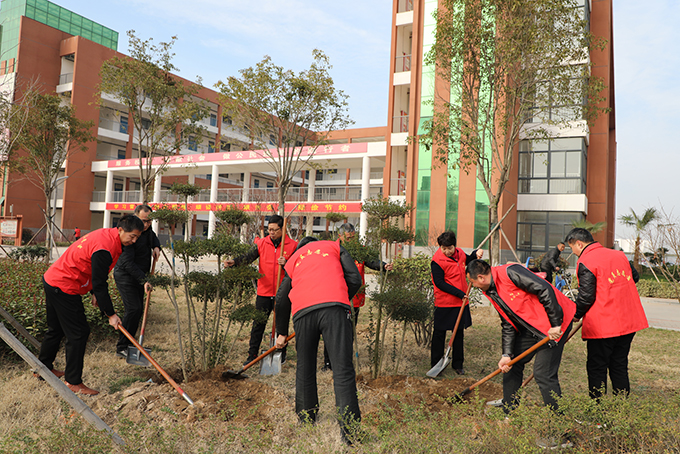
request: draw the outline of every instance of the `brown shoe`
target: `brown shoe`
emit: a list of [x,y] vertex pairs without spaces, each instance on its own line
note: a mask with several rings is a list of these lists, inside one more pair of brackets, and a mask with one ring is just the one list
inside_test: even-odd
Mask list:
[[99,394],[99,391],[94,390],[88,387],[82,383],[77,385],[72,385],[67,382],[64,383],[75,393],[78,393],[86,395],[95,395]]
[[[64,376],[66,374],[62,371],[56,370],[57,369],[52,369],[51,372],[58,378],[60,378]],[[38,372],[33,372],[34,377],[38,378],[39,380],[43,380],[43,379]]]

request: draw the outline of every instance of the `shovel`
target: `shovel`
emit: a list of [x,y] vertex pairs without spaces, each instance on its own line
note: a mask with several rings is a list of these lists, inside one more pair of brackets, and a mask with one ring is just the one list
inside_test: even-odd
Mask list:
[[[262,362],[260,372],[261,375],[275,375],[281,373],[282,351],[278,350],[272,356],[266,356]],[[286,233],[286,228],[287,218],[284,218],[282,229],[282,234],[280,256],[283,258]],[[276,310],[273,311],[272,326],[272,331],[270,343],[270,347],[273,347],[275,343],[276,321]],[[282,267],[280,264],[277,269],[275,296],[278,291],[280,284]]]
[[[507,365],[511,366],[549,342],[551,340],[547,335],[546,337],[519,355],[510,361]],[[471,392],[475,388],[479,386],[502,372],[500,368],[475,383],[471,385],[460,393],[458,393],[456,397],[460,399]]]
[[[145,367],[151,366],[150,362],[141,354],[139,349],[132,345],[128,346],[127,357],[127,363],[133,365]],[[143,321],[140,333],[139,344],[137,345],[143,345],[143,337],[146,323],[149,304],[150,302],[151,292],[147,292]],[[149,354],[153,349],[146,347],[143,348]]]
[[[133,346],[128,346],[127,364],[129,364],[147,367],[152,366],[145,357],[141,355],[139,350]],[[140,332],[139,345],[143,345],[143,342],[149,307],[151,294],[150,290],[147,294],[143,316],[143,320]],[[155,256],[150,273],[153,276],[155,269],[158,257]],[[150,348],[144,348],[149,353],[153,350]]]
[[[229,370],[225,372],[223,372],[222,377],[224,379],[244,379],[249,377],[243,373],[249,368],[269,355],[276,350],[275,345],[268,350],[243,367],[238,371]],[[295,333],[293,333],[286,338],[286,342],[288,342],[295,337]],[[279,365],[280,368],[280,362]]]
[[130,341],[146,358],[159,372],[173,387],[190,405],[194,405],[194,402],[192,400],[167,373],[160,366],[141,345],[139,345],[132,335],[120,324],[118,328]]
[[443,356],[435,366],[426,373],[426,377],[435,378],[447,367],[451,360],[450,356],[453,342],[462,317],[472,286],[469,282],[466,294],[464,298],[455,324],[453,330],[448,346]]

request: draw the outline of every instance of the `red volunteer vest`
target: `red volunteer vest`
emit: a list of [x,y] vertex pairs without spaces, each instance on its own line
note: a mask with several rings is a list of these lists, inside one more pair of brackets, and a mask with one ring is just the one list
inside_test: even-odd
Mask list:
[[631,274],[630,263],[623,253],[606,248],[598,243],[592,243],[584,249],[577,263],[577,268],[582,263],[596,276],[596,300],[583,318],[582,339],[601,339],[615,337],[639,331],[648,327],[647,319],[634,281]]
[[331,302],[338,302],[349,305],[348,288],[344,278],[344,274],[340,259],[340,246],[335,241],[313,241],[296,251],[286,265],[285,269],[291,279],[291,289],[289,296],[291,303],[291,311],[293,316],[300,310],[322,303]]
[[[447,283],[465,292],[467,287],[465,270],[466,268],[466,253],[458,247],[451,258],[447,257],[439,247],[431,260],[438,264],[444,270],[446,283]],[[435,307],[462,307],[462,300],[455,296],[441,290],[434,284]]]
[[[275,296],[276,290],[276,281],[277,271],[279,274],[279,285],[284,275],[283,271],[278,272],[278,259],[280,255],[281,242],[278,247],[275,247],[269,235],[263,238],[256,238],[255,242],[257,246],[259,255],[259,273],[263,275],[258,281],[257,290],[257,295],[267,297]],[[284,258],[289,259],[294,252],[298,243],[287,236],[286,235],[282,242],[284,249]]]
[[[514,314],[542,333],[547,336],[551,324],[544,307],[537,296],[527,292],[517,287],[508,276],[507,271],[508,265],[491,267],[493,280],[498,294]],[[563,320],[561,326],[563,332],[567,329],[573,318],[576,311],[576,304],[559,291],[553,287],[558,302],[563,312]],[[487,296],[491,303],[503,318],[517,328],[507,315],[497,304],[492,297]]]
[[117,228],[105,228],[93,231],[69,246],[65,252],[44,274],[44,278],[47,284],[60,289],[64,292],[71,295],[84,295],[92,289],[92,267],[91,258],[94,253],[101,250],[109,251],[112,257],[112,263],[109,272],[113,269],[122,251],[122,245]]
[[[353,298],[352,302],[354,307],[357,308],[364,306],[366,297],[365,294],[365,287],[364,289],[359,291]],[[354,261],[361,276],[362,282],[362,286],[365,286],[365,267],[364,262],[360,263],[356,261]]]

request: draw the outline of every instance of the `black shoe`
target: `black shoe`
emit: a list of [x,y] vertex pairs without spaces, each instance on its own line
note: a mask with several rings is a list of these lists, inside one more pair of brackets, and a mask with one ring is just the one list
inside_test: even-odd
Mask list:
[[128,355],[128,353],[127,349],[125,350],[117,350],[116,355],[117,356],[121,358],[127,359]]
[[457,373],[455,374],[461,375],[465,375],[465,370],[462,368],[458,369],[454,369],[454,371]]
[[281,356],[281,364],[283,365],[286,361],[286,350],[283,350]]
[[253,361],[258,357],[256,356],[248,356],[247,360],[244,361],[243,366],[245,366],[252,362]]
[[321,369],[321,371],[332,371],[332,368],[330,363],[325,363]]

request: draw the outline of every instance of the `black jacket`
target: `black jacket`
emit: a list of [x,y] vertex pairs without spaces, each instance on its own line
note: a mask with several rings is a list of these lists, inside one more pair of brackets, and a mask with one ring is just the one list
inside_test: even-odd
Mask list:
[[541,271],[553,271],[559,264],[559,258],[562,252],[556,247],[548,251],[541,262],[541,266],[540,267]]
[[114,277],[118,280],[134,280],[143,285],[146,280],[146,274],[150,271],[152,258],[152,250],[157,247],[160,248],[160,241],[153,230],[150,228],[142,232],[142,233],[135,243],[128,246],[124,246],[120,257],[114,269]]

